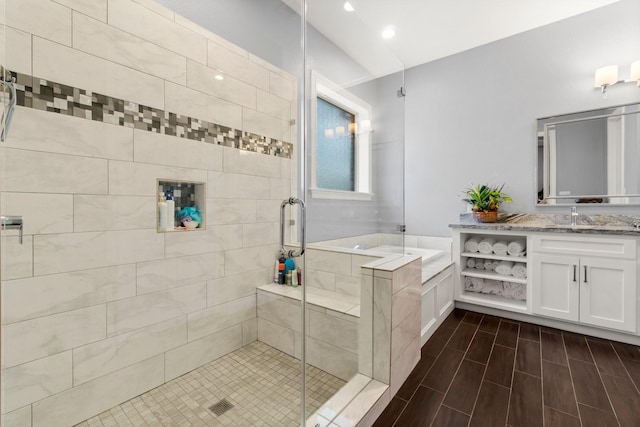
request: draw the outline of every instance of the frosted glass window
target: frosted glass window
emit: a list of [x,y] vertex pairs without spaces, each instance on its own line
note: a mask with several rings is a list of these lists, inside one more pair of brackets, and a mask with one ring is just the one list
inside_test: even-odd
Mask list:
[[354,133],[355,125],[355,115],[318,97],[317,102],[317,144],[316,148],[317,170],[316,184],[319,188],[336,190],[355,191],[355,137]]

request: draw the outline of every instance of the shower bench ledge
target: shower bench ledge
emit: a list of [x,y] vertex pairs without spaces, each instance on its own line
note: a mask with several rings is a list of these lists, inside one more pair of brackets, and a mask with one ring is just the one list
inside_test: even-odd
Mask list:
[[[307,303],[311,305],[360,318],[360,298],[352,295],[311,287],[306,287],[306,295]],[[300,301],[302,296],[302,287],[293,288],[289,286],[274,284],[268,284],[256,288],[261,291],[289,298],[295,300]]]

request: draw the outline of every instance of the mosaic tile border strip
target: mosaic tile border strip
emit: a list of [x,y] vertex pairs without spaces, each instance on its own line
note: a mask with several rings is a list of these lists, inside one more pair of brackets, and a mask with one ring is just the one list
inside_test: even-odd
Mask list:
[[19,73],[11,72],[17,81],[17,105],[30,108],[153,132],[198,141],[215,144],[268,155],[291,159],[294,145],[280,140],[243,131],[196,118],[182,115],[82,89]]

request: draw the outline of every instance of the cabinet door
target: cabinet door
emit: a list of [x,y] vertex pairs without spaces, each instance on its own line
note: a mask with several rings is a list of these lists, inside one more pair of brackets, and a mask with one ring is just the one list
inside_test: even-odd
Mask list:
[[575,257],[537,254],[533,254],[532,259],[533,264],[532,279],[533,293],[532,310],[536,314],[572,321],[579,321],[579,258]]
[[450,267],[449,270],[444,272],[439,278],[436,290],[436,312],[439,317],[447,313],[453,304],[454,292],[454,270]]
[[588,324],[631,332],[636,332],[636,263],[632,261],[612,260],[587,257],[582,257],[580,272],[580,321]]

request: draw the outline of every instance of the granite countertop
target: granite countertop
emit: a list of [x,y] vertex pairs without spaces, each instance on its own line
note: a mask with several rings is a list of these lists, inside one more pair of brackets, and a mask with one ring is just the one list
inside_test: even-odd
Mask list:
[[547,232],[591,234],[625,235],[640,236],[640,228],[634,226],[634,222],[640,223],[640,217],[635,217],[624,215],[579,215],[576,226],[570,226],[570,215],[554,214],[500,214],[496,223],[481,223],[476,221],[471,213],[462,213],[459,223],[448,225],[452,228],[516,231]]

